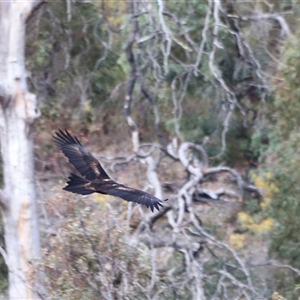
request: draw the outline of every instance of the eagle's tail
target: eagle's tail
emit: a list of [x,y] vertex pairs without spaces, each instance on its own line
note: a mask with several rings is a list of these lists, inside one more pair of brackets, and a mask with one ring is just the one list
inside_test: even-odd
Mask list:
[[87,189],[86,189],[85,185],[90,182],[89,180],[85,179],[74,174],[71,174],[70,178],[69,176],[69,181],[66,183],[69,184],[65,187],[63,189],[70,192],[83,195],[87,195],[93,193],[94,191]]

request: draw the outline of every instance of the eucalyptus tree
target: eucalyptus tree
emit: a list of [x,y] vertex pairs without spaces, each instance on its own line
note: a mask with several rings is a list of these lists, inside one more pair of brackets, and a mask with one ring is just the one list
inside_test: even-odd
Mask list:
[[43,291],[42,277],[34,263],[40,259],[40,248],[39,227],[35,188],[33,146],[33,128],[34,120],[40,115],[35,95],[29,92],[27,86],[27,76],[25,64],[25,34],[26,22],[35,9],[43,2],[39,0],[18,2],[12,1],[0,1],[0,100],[1,104],[0,115],[0,137],[3,168],[3,187],[0,192],[0,196],[5,235],[5,249],[1,248],[1,253],[8,268],[9,285],[8,298],[13,299],[38,299],[42,297]]

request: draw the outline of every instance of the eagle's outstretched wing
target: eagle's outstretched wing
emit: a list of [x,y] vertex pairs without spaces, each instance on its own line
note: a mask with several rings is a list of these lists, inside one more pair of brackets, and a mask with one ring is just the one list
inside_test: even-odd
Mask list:
[[73,137],[66,131],[64,132],[59,130],[54,137],[54,141],[58,145],[69,161],[76,169],[82,177],[72,174],[69,178],[68,185],[63,189],[71,192],[84,195],[87,195],[95,192],[119,197],[127,201],[133,202],[144,205],[152,210],[152,212],[155,207],[158,211],[162,205],[162,201],[154,196],[143,191],[131,188],[115,182],[109,177],[100,164],[85,147],[84,148],[75,136]]
[[100,164],[97,159],[93,157],[91,153],[84,147],[76,137],[72,137],[67,130],[64,132],[59,130],[53,138],[55,143],[57,144],[69,161],[81,175],[85,178],[89,180],[94,180],[100,177],[109,179],[109,177]]
[[145,205],[146,207],[151,209],[153,211],[154,207],[158,210],[163,206],[161,200],[150,194],[143,191],[128,187],[117,183],[112,180],[113,184],[108,184],[105,182],[102,184],[97,184],[96,182],[92,185],[96,187],[99,192],[103,193],[121,198],[127,201]]

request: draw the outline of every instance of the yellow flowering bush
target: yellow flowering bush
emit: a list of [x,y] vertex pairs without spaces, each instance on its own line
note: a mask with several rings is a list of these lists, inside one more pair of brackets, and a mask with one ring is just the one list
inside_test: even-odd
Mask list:
[[231,234],[229,238],[229,244],[236,249],[241,249],[244,245],[244,244],[246,237],[244,234],[239,234],[233,233],[235,234]]
[[[273,227],[273,222],[271,218],[267,217],[262,217],[255,215],[251,215],[246,212],[238,212],[238,219],[242,226],[254,232],[259,234],[263,234],[271,231]],[[273,175],[269,172],[261,176],[255,173],[252,174],[252,178],[254,182],[255,186],[261,190],[263,194],[263,198],[261,202],[260,201],[260,206],[263,211],[270,205],[273,195],[278,192],[278,188],[272,181]]]

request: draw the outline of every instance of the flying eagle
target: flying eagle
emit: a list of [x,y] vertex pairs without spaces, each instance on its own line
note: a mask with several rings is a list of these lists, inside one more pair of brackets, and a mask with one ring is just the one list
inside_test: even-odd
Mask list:
[[118,183],[111,179],[102,167],[98,160],[80,143],[76,136],[72,137],[67,130],[63,131],[59,129],[59,132],[55,132],[56,136],[53,136],[55,142],[78,172],[81,176],[76,175],[71,173],[71,175],[68,179],[67,186],[62,189],[74,193],[84,195],[95,193],[93,192],[119,197],[125,200],[144,205],[152,210],[152,212],[155,207],[158,211],[162,205],[162,201],[154,196],[142,191],[128,187]]

